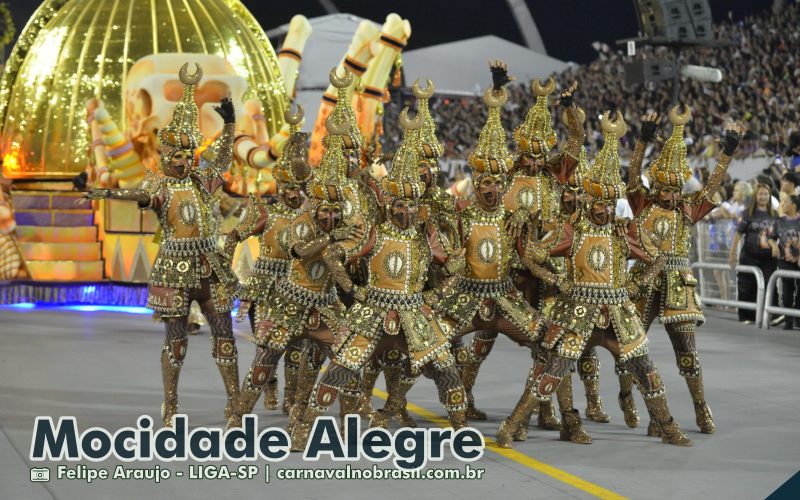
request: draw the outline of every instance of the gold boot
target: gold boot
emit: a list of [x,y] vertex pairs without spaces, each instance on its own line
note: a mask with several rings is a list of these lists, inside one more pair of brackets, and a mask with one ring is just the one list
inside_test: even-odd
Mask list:
[[548,399],[539,403],[539,413],[537,421],[537,426],[542,429],[547,430],[561,430],[561,423],[555,415],[552,399],[548,397]]
[[315,355],[313,345],[310,349],[304,349],[301,357],[297,379],[297,388],[295,396],[295,403],[289,413],[289,422],[287,428],[289,432],[306,411],[312,393],[319,373],[320,367],[314,364],[311,357]]
[[469,426],[466,414],[464,410],[448,410],[448,415],[450,423],[454,430],[457,430]]
[[285,363],[284,373],[285,375],[284,396],[282,406],[282,412],[286,415],[288,415],[293,404],[294,406],[297,387],[298,377],[299,370],[298,370],[297,366]]
[[513,436],[514,441],[525,442],[528,438],[530,423],[530,421],[534,412],[536,405],[532,405],[535,407],[530,409],[526,417],[522,419],[522,420],[517,430]]
[[471,420],[487,420],[487,414],[475,407],[474,397],[472,392],[482,361],[483,360],[470,359],[464,366],[461,376],[462,380],[467,396],[467,402],[466,417]]
[[370,420],[370,427],[388,428],[392,416],[397,414],[404,407],[404,400],[395,387],[389,395],[383,408],[374,411]]
[[568,441],[579,444],[592,444],[592,439],[588,433],[583,428],[579,412],[574,409],[566,412],[562,412],[562,419],[563,423],[560,432],[560,439],[563,441]]
[[287,430],[291,431],[293,427],[307,410],[309,398],[313,390],[316,379],[316,372],[310,373],[310,369],[305,369],[302,365],[298,378],[298,386],[294,404],[291,409],[289,415],[289,420]]
[[212,353],[221,375],[225,389],[227,397],[226,405],[224,411],[224,417],[226,422],[233,416],[238,407],[239,385],[238,360],[238,354],[235,343],[234,337],[212,337]]
[[267,382],[267,383],[264,387],[264,402],[263,402],[265,410],[269,411],[278,409],[279,404],[278,401],[278,380],[279,379],[275,378]]
[[358,414],[358,410],[360,399],[360,395],[353,394],[349,394],[345,392],[340,392],[339,397],[339,404],[340,430],[344,438],[344,433],[346,428],[345,421],[347,415]]
[[711,411],[704,399],[704,392],[702,375],[695,377],[687,377],[686,382],[692,397],[696,416],[696,422],[702,433],[709,434],[713,434],[716,430]]
[[365,420],[370,419],[374,410],[372,404],[373,391],[377,380],[380,374],[380,368],[376,366],[369,366],[369,364],[364,368],[361,382],[362,392],[358,404],[357,413]]
[[559,407],[562,417],[562,422],[560,432],[560,439],[564,441],[569,441],[580,444],[591,444],[591,438],[583,428],[579,412],[574,409],[574,404],[572,386],[572,376],[568,375],[561,379],[556,389],[556,394]]
[[396,390],[401,401],[401,404],[397,412],[393,415],[398,421],[401,427],[408,427],[413,428],[417,427],[416,421],[407,410],[407,394],[416,382],[416,379],[406,377],[401,374]]
[[[303,414],[298,416],[297,421],[290,432],[291,436],[291,451],[304,451],[309,438],[312,427],[317,417],[323,415],[322,411],[316,410],[310,406],[308,406]],[[298,406],[296,404],[293,408],[293,410]]]
[[[162,350],[161,359],[162,377],[164,393],[164,398],[161,408],[161,416],[165,427],[173,427],[173,416],[178,413],[178,404],[177,389],[180,371],[181,371],[182,361],[172,361],[168,347],[164,346]],[[183,343],[185,353],[185,339]]]
[[585,412],[587,418],[592,421],[600,423],[606,423],[610,422],[610,416],[606,413],[604,411],[601,398],[599,394],[599,385],[597,379],[588,379],[583,381],[585,389],[587,401],[587,406]]
[[264,381],[269,377],[273,367],[270,365],[256,365],[251,367],[242,384],[238,398],[238,404],[236,410],[228,420],[228,428],[241,427],[241,420],[244,415],[252,413],[255,405],[262,391]]
[[510,416],[504,419],[497,431],[495,440],[498,446],[502,448],[511,448],[512,440],[517,440],[516,437],[520,427],[530,418],[531,410],[536,404],[536,400],[526,390],[513,410]]
[[692,442],[681,430],[678,425],[674,420],[669,411],[665,395],[644,399],[652,420],[656,422],[661,431],[662,442],[679,446],[692,446]]
[[639,423],[639,417],[632,391],[633,383],[633,376],[629,373],[625,373],[620,375],[619,374],[620,390],[618,400],[620,408],[623,412],[626,425],[630,428],[636,428]]
[[227,399],[224,411],[224,415],[226,422],[235,414],[238,407],[239,391],[239,383],[238,364],[235,360],[231,363],[227,362],[223,363],[218,362],[217,365],[223,380],[226,392]]
[[654,420],[650,420],[648,424],[647,432],[647,436],[652,437],[660,437],[661,433],[659,425]]

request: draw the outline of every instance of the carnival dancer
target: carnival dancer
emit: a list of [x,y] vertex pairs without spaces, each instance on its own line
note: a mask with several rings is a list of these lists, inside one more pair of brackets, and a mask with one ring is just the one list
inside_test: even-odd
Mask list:
[[[408,131],[419,158],[419,178],[423,185],[424,191],[419,201],[417,220],[420,230],[429,232],[439,239],[439,244],[450,254],[458,250],[458,237],[455,211],[456,199],[436,183],[439,175],[439,158],[443,152],[443,148],[436,135],[436,125],[429,111],[429,100],[435,90],[433,83],[428,79],[424,89],[418,79],[412,86],[413,92],[417,100],[417,109],[423,125],[417,130]],[[404,398],[417,379],[406,375],[409,358],[399,350],[393,349],[384,352],[380,357],[373,356],[364,368],[362,400],[358,411],[365,419],[374,416],[371,404],[373,387],[382,370],[386,380],[386,388],[390,399]],[[377,425],[388,424],[391,417],[396,417],[403,427],[415,427],[416,423],[404,404],[385,405],[378,418],[372,421]],[[432,261],[424,290],[435,290],[446,281],[448,273],[442,266]],[[468,348],[462,345],[460,350],[453,352],[457,369],[461,373]],[[395,406],[401,408],[396,415],[388,415],[387,410]]]
[[214,193],[225,183],[222,176],[232,161],[235,117],[233,102],[224,97],[216,109],[224,121],[222,133],[212,146],[216,153],[215,159],[202,169],[195,165],[196,152],[204,140],[198,125],[198,110],[194,97],[194,89],[204,73],[198,64],[194,74],[188,74],[188,62],[180,70],[179,77],[184,86],[182,98],[176,103],[171,122],[160,130],[162,178],[148,177],[138,189],[94,189],[86,195],[92,199],[108,198],[138,201],[139,207],[153,210],[159,219],[163,233],[150,277],[147,307],[158,313],[165,325],[166,337],[161,357],[164,392],[162,414],[164,426],[171,426],[173,417],[178,411],[177,387],[180,372],[187,350],[187,323],[191,301],[197,301],[210,326],[212,335],[212,354],[220,371],[227,395],[224,417],[229,418],[237,407],[239,391],[238,360],[230,313],[238,281],[231,268],[229,260],[217,243],[219,223],[212,208]]
[[[695,291],[697,282],[689,266],[689,255],[692,227],[718,205],[711,199],[719,188],[742,134],[741,126],[731,124],[720,142],[722,151],[720,158],[706,185],[699,191],[688,195],[682,193],[684,183],[692,174],[686,160],[686,147],[683,133],[685,124],[692,118],[688,105],[672,107],[668,115],[673,127],[672,133],[651,168],[652,187],[649,191],[642,185],[640,173],[645,149],[654,138],[659,119],[655,113],[647,113],[643,119],[641,136],[635,147],[630,168],[630,181],[627,194],[637,224],[644,230],[655,235],[657,239],[645,243],[643,248],[650,261],[660,254],[666,258],[664,268],[651,285],[643,290],[637,304],[646,330],[657,316],[665,327],[673,347],[680,375],[685,378],[693,401],[697,424],[702,433],[714,433],[715,427],[710,409],[705,401],[701,367],[695,341],[695,328],[704,322],[700,301]],[[634,275],[647,272],[648,262],[640,259],[630,271]],[[659,423],[651,419],[647,435],[659,435]]]
[[[463,265],[463,255],[447,255],[432,234],[419,231],[416,222],[418,203],[424,188],[418,177],[418,157],[409,132],[420,128],[422,120],[419,114],[412,122],[404,109],[400,119],[405,132],[403,142],[393,158],[391,172],[382,182],[386,221],[371,230],[364,258],[368,275],[366,287],[355,286],[341,264],[340,255],[328,251],[329,267],[333,269],[339,283],[345,291],[353,292],[355,302],[348,312],[345,322],[349,331],[336,348],[335,358],[314,391],[304,415],[294,428],[292,435],[292,449],[301,450],[305,447],[311,427],[318,416],[323,415],[334,402],[344,386],[355,379],[371,355],[384,349],[399,348],[409,356],[411,373],[425,371],[436,383],[440,400],[447,410],[451,425],[456,429],[466,426],[464,390],[449,349],[449,326],[433,308],[441,297],[452,289],[452,282],[440,292],[423,293],[428,267],[433,260],[445,265],[456,280]],[[401,399],[387,401],[387,414],[394,414],[400,409],[392,406],[406,403]]]
[[[288,110],[283,114],[290,127],[290,135],[284,145],[282,154],[275,166],[274,171],[278,193],[277,202],[271,205],[252,199],[240,221],[239,225],[226,236],[225,251],[231,256],[238,243],[254,235],[259,236],[260,252],[249,276],[237,294],[240,300],[237,322],[249,317],[253,334],[258,335],[258,325],[269,319],[266,315],[277,281],[286,277],[292,264],[290,224],[301,214],[304,201],[303,189],[312,174],[308,162],[307,134],[298,131],[303,117],[303,107],[298,105],[298,112],[293,114]],[[273,410],[278,408],[277,378],[263,379],[269,374],[256,370],[258,377],[253,377],[256,365],[255,361],[243,383],[240,393],[240,406],[250,411],[263,388],[265,393],[264,404],[266,409]],[[302,345],[301,340],[294,340],[288,343],[285,370],[284,412],[287,413],[294,400]]]
[[[515,139],[521,152],[516,167],[526,167],[517,173],[513,198],[506,195],[506,203],[516,207],[515,215],[528,212],[524,222],[529,238],[538,238],[547,231],[557,230],[576,220],[578,207],[582,196],[582,183],[588,167],[583,143],[585,114],[573,101],[577,83],[571,85],[561,93],[560,100],[563,121],[569,133],[566,145],[558,154],[548,157],[550,138],[553,134],[549,112],[546,105],[546,96],[552,92],[554,85],[543,86],[538,82],[534,82],[534,91],[537,95],[537,102],[528,114],[525,123],[516,130]],[[549,399],[543,404],[531,399],[530,389],[533,379],[533,366],[526,382],[526,389],[512,414],[518,420],[505,422],[498,431],[496,439],[499,446],[509,448],[512,440],[523,441],[527,439],[531,413],[540,405],[539,427],[560,429],[563,436],[573,442],[584,444],[591,442],[589,435],[568,421],[551,426],[546,411],[552,412],[552,405]],[[516,285],[526,294],[526,299],[547,315],[565,283],[556,280],[536,278],[527,270],[535,264],[522,258]],[[574,410],[571,377],[565,377],[556,390],[561,415],[572,414]],[[560,255],[547,258],[547,266],[559,276],[567,272],[568,260]],[[535,360],[542,364],[546,361],[546,352],[538,343],[534,349]],[[549,195],[545,196],[551,190],[558,190],[558,206],[553,208]],[[540,217],[542,213],[548,214],[544,221]],[[518,408],[527,408],[527,415]]]
[[[470,349],[470,358],[461,377],[469,397],[477,372],[476,358],[484,357],[499,331],[519,344],[533,349],[538,332],[540,316],[526,301],[523,295],[514,285],[511,273],[511,263],[517,254],[520,228],[515,229],[513,214],[503,207],[502,200],[512,159],[506,144],[506,134],[500,122],[500,109],[506,101],[508,95],[504,85],[510,81],[505,63],[498,61],[492,64],[493,86],[484,93],[484,101],[489,108],[487,121],[480,134],[478,143],[468,160],[473,172],[474,199],[468,207],[458,213],[458,232],[459,246],[465,250],[465,275],[456,292],[442,301],[441,310],[453,324],[456,335],[452,340],[455,350],[460,348],[462,334],[478,331]],[[486,417],[479,412],[468,411],[467,416]],[[539,272],[547,274],[544,269],[536,266]]]
[[[658,258],[654,263],[638,241],[651,239],[651,235],[626,221],[614,222],[616,201],[626,190],[619,173],[618,141],[627,129],[621,113],[617,112],[615,121],[607,111],[600,119],[605,141],[583,183],[587,201],[580,216],[543,241],[529,241],[524,258],[537,262],[545,262],[549,256],[563,255],[569,259],[568,274],[568,290],[558,295],[548,318],[548,325],[540,344],[550,351],[545,363],[534,365],[530,387],[534,400],[548,399],[565,377],[569,377],[575,363],[590,346],[600,345],[607,348],[636,379],[652,419],[658,423],[663,442],[689,447],[691,443],[670,414],[661,377],[649,357],[646,333],[627,289],[637,290],[643,284],[628,281],[627,260],[630,256],[654,264],[639,278],[644,284],[658,273],[664,261]],[[572,433],[584,433],[579,413],[574,410],[563,415],[562,439],[569,439]],[[514,427],[527,410],[523,403],[501,426]]]
[[[256,345],[256,356],[243,388],[246,392],[236,413],[229,423],[231,427],[240,425],[241,417],[251,411],[259,392],[251,389],[247,385],[269,380],[277,362],[292,340],[306,338],[316,342],[321,354],[313,359],[312,378],[316,377],[325,355],[331,357],[337,334],[343,326],[345,307],[339,298],[331,271],[323,258],[323,252],[330,247],[361,236],[359,227],[346,225],[342,204],[349,195],[344,192],[350,188],[344,176],[346,162],[342,148],[348,128],[347,122],[336,126],[330,116],[326,123],[328,134],[324,139],[326,148],[321,164],[308,183],[309,207],[294,219],[289,227],[289,253],[293,258],[287,276],[277,281],[263,321],[257,324]],[[299,375],[295,403],[290,413],[290,427],[292,416],[303,412],[310,390],[307,386],[309,377]]]

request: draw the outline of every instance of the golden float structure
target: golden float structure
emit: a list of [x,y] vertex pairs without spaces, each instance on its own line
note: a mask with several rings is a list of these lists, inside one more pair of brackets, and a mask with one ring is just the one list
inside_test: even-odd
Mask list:
[[[282,65],[262,28],[239,0],[45,0],[31,17],[12,50],[0,81],[0,158],[6,185],[0,197],[0,217],[9,218],[9,231],[0,231],[0,280],[15,280],[0,286],[0,303],[27,302],[86,302],[136,305],[143,302],[143,287],[116,287],[112,282],[145,284],[158,246],[155,236],[158,225],[152,213],[140,211],[128,202],[106,201],[94,205],[72,189],[71,178],[96,166],[96,151],[114,153],[114,145],[100,141],[94,114],[101,107],[107,117],[102,140],[112,136],[136,145],[136,136],[129,131],[133,110],[127,93],[130,75],[147,79],[130,68],[154,59],[163,69],[167,60],[219,60],[240,81],[237,111],[246,128],[256,115],[260,133],[248,147],[270,150],[263,143],[281,134],[283,115],[288,103]],[[240,246],[245,268],[257,250],[257,244]],[[113,175],[113,157],[107,154]]]
[[184,53],[216,55],[228,61],[249,86],[244,99],[257,99],[263,104],[267,130],[270,136],[278,132],[283,124],[282,115],[287,103],[286,94],[276,54],[261,27],[239,0],[45,0],[27,23],[11,53],[0,83],[0,153],[5,177],[15,179],[66,178],[82,172],[86,167],[91,140],[86,122],[86,102],[94,97],[102,100],[111,117],[120,125],[125,124],[124,96],[129,69],[140,59],[151,54]]

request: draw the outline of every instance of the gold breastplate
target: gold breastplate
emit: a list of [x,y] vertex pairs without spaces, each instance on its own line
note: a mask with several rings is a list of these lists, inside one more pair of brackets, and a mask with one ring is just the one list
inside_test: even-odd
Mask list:
[[214,236],[216,232],[216,225],[209,205],[205,203],[200,193],[189,178],[167,183],[167,196],[161,212],[161,222],[164,232],[165,240],[200,239]]
[[294,284],[315,292],[322,292],[327,290],[330,275],[327,266],[319,256],[314,258],[304,259],[293,259],[289,279]]
[[289,251],[291,243],[291,238],[290,227],[292,220],[291,215],[280,214],[270,215],[270,221],[261,236],[260,243],[261,247],[259,257],[263,257],[275,259],[289,259]]
[[422,291],[431,257],[430,251],[423,236],[413,231],[402,234],[387,228],[388,223],[384,223],[378,233],[375,246],[369,258],[369,281],[370,287],[383,290],[400,291],[407,293],[417,293]]
[[666,210],[656,204],[652,204],[642,213],[639,219],[641,228],[655,236],[661,241],[652,241],[645,234],[642,238],[645,250],[652,256],[662,253],[688,257],[691,228],[691,225],[686,223],[686,218],[681,210]]
[[548,176],[542,174],[537,176],[515,175],[503,201],[504,207],[511,212],[515,212],[521,207],[532,213],[540,212],[540,220],[549,220],[557,215],[557,209],[559,205],[560,189]]
[[614,234],[614,227],[610,226],[599,228],[583,221],[576,229],[571,256],[571,269],[576,286],[596,288],[620,288],[624,286],[626,273],[627,259],[627,244],[619,237]]
[[465,240],[466,277],[473,279],[495,280],[508,278],[509,268],[509,263],[513,250],[513,243],[504,228],[504,215],[503,210],[499,210],[497,214],[486,214],[475,210],[467,209],[466,217],[462,218]]

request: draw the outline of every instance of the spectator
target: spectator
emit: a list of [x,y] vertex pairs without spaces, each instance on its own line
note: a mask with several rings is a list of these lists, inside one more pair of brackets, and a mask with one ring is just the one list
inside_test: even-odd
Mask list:
[[[776,261],[768,245],[766,249],[761,244],[764,239],[773,233],[776,220],[776,213],[770,202],[771,192],[770,187],[764,184],[758,184],[749,206],[744,216],[738,225],[729,256],[729,262],[732,268],[737,264],[737,250],[743,235],[744,239],[738,258],[738,264],[759,267],[766,283],[776,267]],[[738,300],[748,302],[755,302],[757,293],[757,284],[754,275],[747,273],[737,273],[737,280]],[[755,317],[755,311],[740,308],[738,312],[739,320],[746,324],[754,323]]]
[[[778,269],[797,270],[799,250],[798,247],[798,239],[800,239],[800,215],[798,211],[800,207],[800,196],[784,194],[782,192],[781,207],[784,214],[777,222],[774,235],[774,239],[770,239],[768,243],[773,255],[778,258]],[[800,310],[800,287],[798,287],[798,280],[793,278],[782,278],[781,307]],[[786,317],[784,321],[784,329],[800,328],[800,318]]]
[[[737,157],[784,155],[786,167],[800,167],[800,135],[796,127],[800,119],[800,33],[800,5],[793,3],[775,11],[768,9],[756,16],[748,16],[738,22],[727,21],[713,25],[716,38],[734,42],[729,46],[684,50],[678,63],[718,67],[725,76],[720,84],[684,79],[681,84],[681,98],[692,107],[693,119],[686,127],[688,154],[708,167],[718,158],[718,147],[712,138],[720,136],[727,121],[742,120],[749,130],[737,151]],[[602,145],[598,115],[613,105],[621,110],[630,129],[622,142],[631,145],[639,134],[637,118],[648,109],[666,112],[671,99],[671,85],[659,83],[626,86],[624,82],[624,63],[633,60],[621,51],[606,50],[598,43],[598,59],[584,66],[573,66],[554,76],[562,89],[574,80],[579,82],[578,99],[587,116],[587,145],[590,158]],[[445,159],[465,159],[477,139],[485,118],[485,111],[477,97],[451,97],[435,96],[430,101],[431,110],[446,148]],[[521,122],[535,99],[525,84],[508,85],[509,103],[503,110],[503,125],[509,133]],[[397,117],[402,107],[411,101],[410,97],[397,100],[386,109],[386,150],[395,150],[401,138]],[[665,48],[640,47],[637,57],[658,57],[669,55]],[[557,117],[553,123],[565,137],[563,126]]]
[[798,190],[798,186],[800,186],[800,174],[791,171],[787,171],[782,175],[780,183],[780,192],[790,195],[800,194]]

